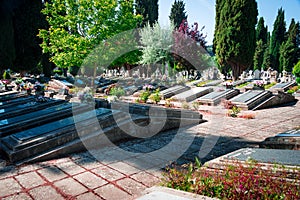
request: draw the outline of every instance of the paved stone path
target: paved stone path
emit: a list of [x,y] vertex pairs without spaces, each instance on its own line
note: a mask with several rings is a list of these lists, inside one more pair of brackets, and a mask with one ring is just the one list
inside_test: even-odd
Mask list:
[[120,199],[134,199],[140,196],[146,188],[159,184],[162,177],[162,168],[174,161],[179,164],[190,162],[197,156],[204,162],[241,148],[257,146],[259,142],[266,138],[299,126],[300,122],[300,102],[296,104],[288,106],[254,111],[248,111],[244,113],[255,113],[255,119],[247,120],[248,119],[226,117],[226,111],[220,107],[201,106],[202,113],[208,121],[199,125],[178,130],[174,130],[159,134],[147,139],[138,139],[134,141],[125,141],[106,148],[71,155],[67,157],[38,163],[19,166],[9,165],[5,167],[5,162],[0,160],[0,199],[82,199],[105,199],[109,200]]

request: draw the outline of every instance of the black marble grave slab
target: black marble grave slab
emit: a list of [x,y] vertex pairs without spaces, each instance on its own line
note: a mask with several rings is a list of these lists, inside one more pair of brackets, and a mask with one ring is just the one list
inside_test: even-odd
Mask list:
[[0,109],[0,120],[5,119],[16,116],[21,114],[25,114],[31,112],[39,110],[55,105],[60,104],[66,102],[62,100],[51,99],[47,99],[47,101],[45,102],[39,102],[35,101],[15,106],[4,108],[6,109]]
[[160,92],[160,93],[164,99],[169,98],[175,95],[186,91],[190,89],[191,88],[187,86],[177,85],[178,86],[174,86],[170,88],[164,90]]
[[11,106],[15,106],[21,104],[23,104],[34,101],[35,99],[35,97],[33,96],[25,96],[27,97],[22,97],[14,99],[7,100],[5,101],[1,101],[0,104],[0,109],[3,109]]
[[246,161],[250,159],[252,159],[259,162],[260,163],[266,163],[284,165],[300,166],[300,151],[296,150],[290,150],[272,149],[252,148],[248,148],[246,149],[240,149],[227,155],[222,157],[223,160],[227,160],[226,159],[230,160],[232,159],[242,161]]
[[54,121],[60,119],[67,117],[72,116],[73,112],[78,112],[87,110],[85,109],[86,105],[82,104],[75,104],[63,103],[65,104],[61,104],[49,107],[41,110],[10,118],[6,119],[0,120],[0,138],[14,133],[18,131],[22,131],[32,127],[37,126]]
[[204,96],[199,98],[198,101],[199,102],[205,104],[211,105],[215,105],[221,102],[222,99],[226,99],[227,100],[239,94],[239,90],[235,89],[227,89],[229,90],[219,91],[215,91],[208,94]]

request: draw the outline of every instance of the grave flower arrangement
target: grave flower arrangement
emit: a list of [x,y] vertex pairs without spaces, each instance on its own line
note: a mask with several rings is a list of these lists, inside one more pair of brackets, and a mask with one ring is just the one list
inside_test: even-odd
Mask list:
[[92,90],[88,87],[87,87],[83,89],[83,91],[78,92],[77,97],[78,95],[78,97],[82,104],[83,103],[92,103],[94,99],[93,97]]
[[263,89],[265,84],[264,83],[263,81],[258,80],[253,82],[254,86],[255,87],[262,88]]
[[143,86],[143,90],[146,90],[151,91],[155,89],[156,88],[152,85],[150,84],[146,84]]
[[226,81],[221,84],[226,87],[228,89],[234,88],[233,87],[233,82],[231,81]]

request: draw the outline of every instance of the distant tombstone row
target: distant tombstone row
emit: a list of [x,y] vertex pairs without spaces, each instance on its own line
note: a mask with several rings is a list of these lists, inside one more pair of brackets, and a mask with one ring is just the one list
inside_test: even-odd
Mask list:
[[271,83],[275,82],[282,83],[291,82],[293,81],[293,77],[291,72],[289,72],[283,71],[283,72],[278,74],[278,71],[277,71],[270,68],[269,69],[265,71],[263,70],[261,71],[257,69],[255,71],[249,70],[248,72],[244,71],[242,73],[239,78],[241,79],[239,80],[262,80],[265,82],[271,82]]

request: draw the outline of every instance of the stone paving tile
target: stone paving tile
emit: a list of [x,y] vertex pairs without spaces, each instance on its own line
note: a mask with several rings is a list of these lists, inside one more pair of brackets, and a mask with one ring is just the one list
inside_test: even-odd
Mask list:
[[136,173],[140,171],[141,171],[141,170],[134,167],[123,162],[118,162],[111,164],[108,166],[124,174],[129,175]]
[[129,200],[133,199],[133,196],[122,190],[112,184],[108,184],[106,185],[101,187],[93,191],[97,194],[106,200]]
[[73,177],[75,179],[87,187],[91,189],[94,189],[103,185],[107,183],[108,182],[103,179],[90,172],[84,172],[84,173],[77,175]]
[[17,171],[16,167],[11,165],[11,166],[0,167],[0,180],[8,177],[12,177],[18,174],[18,169]]
[[9,195],[14,194],[21,191],[22,189],[22,188],[16,180],[12,178],[6,178],[8,179],[4,179],[0,181],[0,197],[3,197]]
[[44,177],[50,182],[54,182],[54,181],[62,179],[68,176],[67,175],[66,173],[65,173],[61,170],[54,166],[52,166],[38,170],[38,173],[42,175]]
[[4,200],[32,200],[32,199],[28,194],[24,193],[18,193],[17,194],[1,199]]
[[126,176],[121,173],[117,171],[106,166],[101,166],[103,167],[97,168],[92,170],[92,172],[102,177],[107,180],[112,182],[113,181],[118,180],[125,177]]
[[56,164],[56,166],[65,172],[71,175],[73,175],[81,173],[85,171],[86,170],[73,162],[74,161],[68,161],[70,162],[60,163]]
[[49,186],[42,186],[33,189],[29,191],[30,195],[36,200],[43,200],[47,199],[56,200],[61,200],[65,199],[62,195],[57,192],[53,187]]
[[56,182],[53,184],[66,194],[74,196],[76,196],[83,193],[87,192],[88,190],[83,186],[75,180],[71,178],[66,178],[68,179],[64,179]]
[[160,179],[156,177],[155,176],[150,174],[143,171],[144,172],[140,172],[131,176],[131,178],[143,184],[148,187],[151,187],[158,184],[159,182],[160,184]]
[[47,183],[35,172],[27,172],[29,173],[22,174],[15,177],[20,183],[23,187],[29,189],[27,188],[31,188]]
[[76,197],[77,200],[101,200],[102,198],[90,192],[87,193],[83,194],[82,194]]
[[127,178],[117,181],[117,184],[121,187],[125,189],[128,193],[134,196],[138,195],[147,188],[145,187],[147,186],[145,186],[138,182],[130,178]]
[[17,169],[19,174],[28,172],[43,168],[45,167],[39,164],[29,164],[21,167],[19,167]]
[[90,169],[89,170],[97,168],[103,166],[101,163],[94,159],[86,157],[85,157],[81,159],[77,159],[76,161],[73,161],[80,166],[86,169]]

